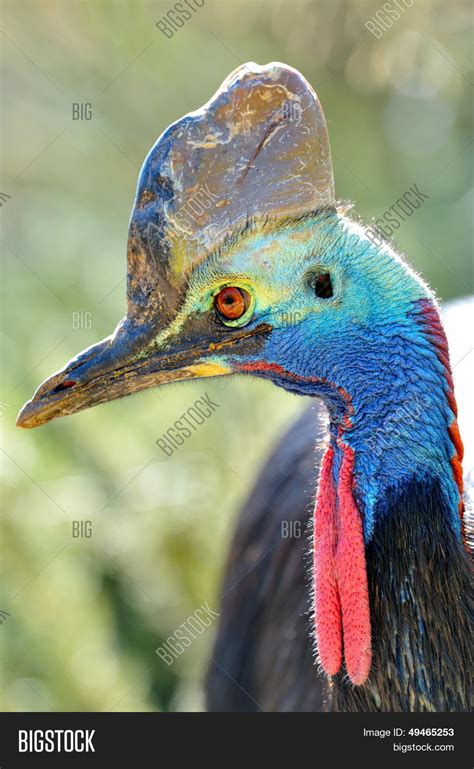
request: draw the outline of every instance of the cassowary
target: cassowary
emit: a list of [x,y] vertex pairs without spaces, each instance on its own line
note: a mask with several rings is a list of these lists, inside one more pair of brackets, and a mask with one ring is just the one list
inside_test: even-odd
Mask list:
[[[141,171],[129,229],[127,313],[112,335],[81,353],[40,386],[18,417],[20,427],[34,427],[64,415],[150,387],[192,378],[244,374],[262,377],[291,392],[321,399],[327,412],[328,432],[317,488],[311,550],[312,584],[304,585],[305,542],[282,544],[279,519],[307,521],[308,485],[314,484],[314,427],[307,415],[288,435],[289,450],[278,450],[260,483],[264,500],[281,512],[272,517],[256,510],[250,537],[263,546],[259,562],[242,541],[235,546],[244,556],[236,571],[254,568],[246,584],[254,586],[253,601],[239,603],[243,591],[229,592],[230,610],[224,598],[224,622],[216,647],[217,668],[231,676],[266,709],[298,710],[325,707],[336,710],[467,710],[470,672],[469,565],[462,485],[462,449],[446,339],[434,297],[427,286],[387,244],[377,242],[336,203],[326,122],[315,92],[296,70],[276,62],[264,67],[244,65],[230,75],[207,105],[170,126],[151,150]],[[227,695],[214,667],[208,678],[210,708],[246,708],[233,693]],[[271,645],[255,638],[255,627],[280,635],[278,659],[264,655]],[[310,593],[319,678],[305,617]],[[273,558],[271,569],[265,569],[266,558]]]

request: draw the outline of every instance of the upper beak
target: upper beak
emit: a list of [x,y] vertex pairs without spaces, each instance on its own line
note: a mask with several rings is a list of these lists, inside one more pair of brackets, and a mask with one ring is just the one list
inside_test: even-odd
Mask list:
[[226,375],[231,373],[233,369],[221,360],[220,350],[231,346],[242,345],[250,337],[268,332],[271,328],[266,324],[261,324],[250,331],[241,330],[218,342],[201,338],[194,343],[190,338],[180,345],[168,343],[164,349],[157,348],[150,343],[154,335],[151,329],[143,326],[137,328],[126,318],[117,328],[113,335],[88,348],[67,363],[65,367],[42,383],[31,400],[24,405],[17,418],[17,426],[25,428],[37,427],[61,416],[73,414],[95,405],[117,399],[151,387],[187,379]]

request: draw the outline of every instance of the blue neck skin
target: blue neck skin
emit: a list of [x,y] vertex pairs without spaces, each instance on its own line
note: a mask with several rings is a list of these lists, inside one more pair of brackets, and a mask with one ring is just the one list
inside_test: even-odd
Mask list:
[[[335,449],[335,474],[338,476],[342,452],[340,448],[341,440],[353,449],[355,456],[355,490],[357,502],[363,516],[365,543],[370,541],[376,524],[375,515],[384,510],[383,500],[389,493],[393,500],[393,490],[401,490],[414,479],[424,484],[434,479],[440,480],[450,522],[456,537],[461,537],[458,507],[460,496],[450,463],[454,452],[448,429],[454,417],[447,399],[448,386],[444,369],[431,342],[425,336],[414,318],[407,316],[402,320],[360,333],[356,331],[324,340],[319,339],[310,351],[304,329],[294,326],[291,346],[285,345],[288,352],[287,361],[282,356],[282,345],[274,338],[270,339],[262,358],[278,365],[302,378],[320,381],[301,381],[263,371],[261,376],[269,376],[279,386],[299,394],[321,397],[328,409],[330,424],[330,439]],[[294,350],[303,351],[295,364]]]

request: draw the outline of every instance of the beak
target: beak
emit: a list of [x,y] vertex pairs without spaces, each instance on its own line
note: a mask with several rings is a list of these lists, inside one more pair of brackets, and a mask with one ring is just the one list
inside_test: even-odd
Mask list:
[[154,335],[153,330],[142,326],[136,327],[126,318],[117,328],[113,335],[88,348],[67,363],[65,367],[42,383],[31,400],[24,405],[17,418],[17,426],[24,428],[38,427],[58,417],[70,415],[99,404],[120,398],[153,387],[189,379],[227,375],[232,373],[232,367],[222,360],[222,353],[229,347],[233,350],[247,349],[253,337],[268,333],[272,328],[266,324],[261,324],[249,331],[241,330],[218,341],[200,338],[194,342],[189,337],[180,344],[167,343],[165,348],[158,348],[152,343]]

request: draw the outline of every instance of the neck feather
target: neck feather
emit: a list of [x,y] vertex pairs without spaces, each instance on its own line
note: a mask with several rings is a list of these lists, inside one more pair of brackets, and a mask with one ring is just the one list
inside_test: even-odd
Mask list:
[[366,346],[364,364],[352,359],[350,349],[345,365],[356,374],[348,385],[344,406],[331,421],[331,439],[337,454],[338,446],[349,445],[355,454],[354,480],[358,506],[363,517],[365,543],[370,542],[377,523],[384,514],[384,499],[389,498],[393,488],[402,489],[416,479],[438,479],[454,532],[461,538],[463,534],[462,508],[462,461],[463,449],[456,418],[457,412],[446,338],[435,305],[427,299],[415,302],[406,319],[396,325],[388,325],[377,330]]
[[372,632],[372,665],[368,680],[361,686],[351,686],[340,672],[331,683],[331,703],[334,710],[353,711],[469,711],[472,623],[470,619],[470,562],[466,551],[453,531],[440,479],[413,479],[402,491],[396,487],[388,491],[383,502],[383,515],[366,550],[366,556]]
[[[326,477],[321,476],[316,510],[315,539],[316,623],[320,662],[331,676],[338,670],[338,642],[345,667],[332,678],[331,701],[335,710],[468,710],[469,629],[469,563],[463,523],[462,490],[462,446],[456,420],[456,408],[446,340],[435,306],[427,300],[420,300],[400,329],[388,329],[374,346],[368,343],[365,364],[350,393],[328,405],[331,422]],[[347,512],[339,497],[348,455],[352,458],[350,491],[359,516],[363,545],[353,532],[345,563],[338,563],[338,553],[347,547]],[[324,503],[332,493],[333,499],[332,531],[333,541],[321,539]],[[326,619],[324,606],[328,606],[328,573],[333,581],[334,601]],[[341,635],[335,629],[333,608],[339,606]],[[365,548],[366,582],[359,561]],[[362,597],[365,583],[368,607]],[[367,665],[367,643],[372,651]],[[359,675],[363,667],[369,675]],[[365,629],[370,614],[369,632]]]

